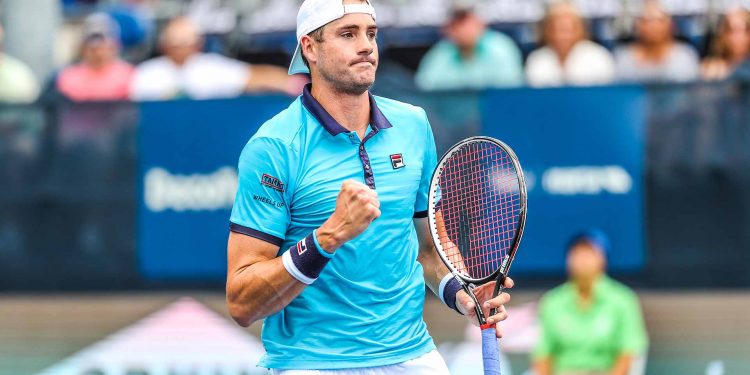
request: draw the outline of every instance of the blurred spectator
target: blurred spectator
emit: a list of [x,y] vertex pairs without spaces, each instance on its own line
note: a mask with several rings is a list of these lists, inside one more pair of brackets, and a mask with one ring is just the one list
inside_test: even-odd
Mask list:
[[635,367],[643,367],[642,359],[647,347],[647,338],[641,311],[636,294],[628,288],[606,276],[606,253],[609,249],[609,242],[605,234],[598,230],[590,230],[572,238],[567,250],[568,282],[548,292],[543,296],[539,306],[540,338],[533,353],[535,375],[570,375],[575,374],[598,375],[627,375]]
[[203,39],[197,27],[190,19],[184,17],[171,20],[160,36],[160,47],[165,55],[144,62],[137,67],[131,90],[131,98],[137,100],[163,100],[184,97],[199,99],[236,97],[247,91],[278,91],[293,95],[300,94],[307,79],[296,76],[287,76],[287,69],[266,65],[251,65],[213,53],[202,53]]
[[532,86],[591,85],[611,83],[615,78],[615,63],[612,54],[605,48],[587,39],[587,30],[583,19],[578,11],[572,4],[565,2],[558,2],[551,5],[543,22],[543,42],[544,46],[531,53],[527,60],[526,69],[527,81]]
[[87,18],[84,27],[84,37],[80,51],[80,62],[62,70],[57,79],[57,89],[64,95],[72,100],[79,101],[126,100],[129,96],[129,87],[133,72],[133,66],[119,58],[119,33],[116,23],[107,15],[103,13],[96,13]]
[[[19,60],[4,53],[0,48],[0,101],[4,102],[19,103],[24,103],[33,102],[37,97],[39,93],[39,84],[31,69],[25,64]],[[4,34],[4,30],[0,24],[0,47],[2,45]]]
[[636,21],[636,42],[629,46],[620,48],[615,53],[615,58],[617,65],[618,78],[623,81],[630,82],[682,82],[698,79],[700,73],[699,58],[697,52],[689,45],[676,41],[673,34],[674,25],[671,17],[657,1],[647,1],[640,15]]
[[522,56],[519,49],[511,38],[501,33],[487,28],[483,20],[468,7],[454,9],[450,21],[443,29],[446,38],[431,48],[421,61],[415,79],[418,87],[424,90],[478,89],[494,87],[520,86],[523,82]]
[[702,75],[705,80],[721,80],[726,78],[731,75],[734,71],[750,54],[750,12],[743,8],[738,7],[729,10],[723,15],[718,28],[716,37],[712,42],[710,54],[702,64]]

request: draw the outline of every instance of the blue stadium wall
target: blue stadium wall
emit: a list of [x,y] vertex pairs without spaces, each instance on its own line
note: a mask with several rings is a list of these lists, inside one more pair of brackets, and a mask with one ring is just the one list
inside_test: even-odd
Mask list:
[[[572,233],[594,226],[604,229],[613,241],[608,263],[614,274],[640,287],[750,287],[750,129],[749,90],[741,83],[646,87],[624,86],[538,90],[527,89],[431,94],[383,88],[377,92],[422,106],[430,116],[440,152],[466,136],[484,134],[504,140],[517,151],[529,179],[529,222],[512,276],[528,285],[548,286],[564,277],[564,244]],[[236,161],[243,146],[262,123],[289,104],[290,98],[277,96],[250,96],[231,100],[80,104],[61,102],[0,108],[0,290],[66,290],[137,289],[159,287],[222,287],[225,274],[228,219],[236,186]]]

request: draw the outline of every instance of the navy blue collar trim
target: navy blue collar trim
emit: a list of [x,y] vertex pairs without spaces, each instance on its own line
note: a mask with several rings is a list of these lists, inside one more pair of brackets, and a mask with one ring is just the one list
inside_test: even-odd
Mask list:
[[[331,135],[335,136],[343,132],[348,132],[348,130],[336,121],[311,94],[311,84],[307,84],[304,89],[301,99],[302,103],[308,110],[322,125]],[[370,122],[375,132],[381,129],[391,128],[392,126],[390,122],[378,108],[374,97],[368,92],[370,103]]]

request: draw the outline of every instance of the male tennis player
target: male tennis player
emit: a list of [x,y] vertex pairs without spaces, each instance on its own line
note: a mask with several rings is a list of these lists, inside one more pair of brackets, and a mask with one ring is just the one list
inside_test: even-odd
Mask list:
[[[477,324],[472,302],[435,254],[427,220],[427,191],[436,160],[434,139],[425,112],[417,107],[368,94],[378,66],[376,13],[368,1],[346,0],[305,0],[297,17],[298,45],[288,73],[310,73],[312,84],[286,109],[264,124],[245,146],[239,161],[239,186],[231,218],[228,251],[227,303],[231,314],[242,327],[264,318],[262,338],[267,353],[258,365],[273,369],[275,374],[326,374],[445,374],[449,373],[422,321],[425,282],[446,303]],[[507,317],[502,305],[510,299],[506,293],[490,300],[493,283],[479,287],[478,298],[486,309],[501,308],[489,322],[499,322]]]

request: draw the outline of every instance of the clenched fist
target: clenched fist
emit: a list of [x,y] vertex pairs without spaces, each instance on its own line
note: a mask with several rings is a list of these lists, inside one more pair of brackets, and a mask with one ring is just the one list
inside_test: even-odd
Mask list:
[[316,232],[318,241],[323,250],[332,253],[343,244],[355,238],[367,229],[371,222],[380,216],[380,205],[376,192],[364,184],[351,180],[347,180],[342,185],[336,201],[336,207],[334,212],[331,216]]

